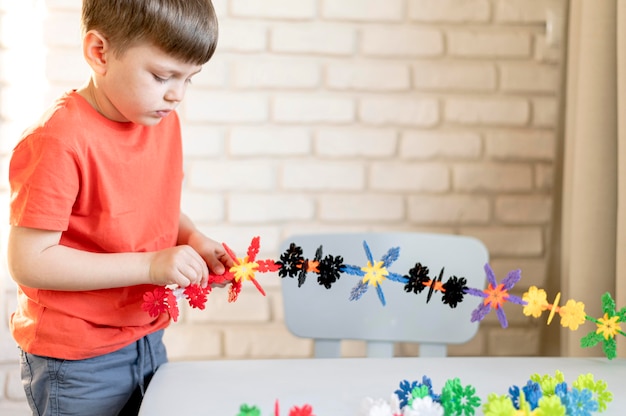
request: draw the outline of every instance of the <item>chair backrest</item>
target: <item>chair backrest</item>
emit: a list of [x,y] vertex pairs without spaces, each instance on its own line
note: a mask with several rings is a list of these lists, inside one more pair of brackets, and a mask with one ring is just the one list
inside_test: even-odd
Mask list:
[[[468,295],[453,308],[442,302],[442,291],[432,291],[430,302],[426,302],[431,288],[427,287],[420,293],[406,292],[404,283],[386,279],[378,286],[382,291],[386,305],[382,303],[375,286],[370,286],[359,300],[349,300],[353,289],[364,277],[354,274],[342,273],[329,289],[317,281],[318,274],[309,272],[300,287],[297,277],[284,276],[281,280],[285,320],[288,330],[296,336],[315,339],[315,357],[336,357],[340,355],[340,340],[346,339],[367,341],[368,356],[393,356],[394,342],[419,342],[419,356],[447,356],[446,345],[465,343],[475,336],[479,323],[470,321],[472,312],[481,300]],[[401,233],[349,233],[293,235],[281,243],[281,254],[293,244],[302,248],[302,257],[312,260],[321,245],[322,259],[328,255],[343,257],[343,264],[353,266],[353,272],[369,264],[364,244],[366,243],[375,262],[381,261],[391,248],[399,247],[399,255],[395,261],[389,262],[388,271],[397,275],[407,276],[417,263],[428,268],[430,279],[438,279],[443,268],[441,283],[445,283],[451,276],[467,279],[466,286],[483,290],[486,284],[484,267],[488,260],[488,251],[482,242],[472,237],[441,234]]]

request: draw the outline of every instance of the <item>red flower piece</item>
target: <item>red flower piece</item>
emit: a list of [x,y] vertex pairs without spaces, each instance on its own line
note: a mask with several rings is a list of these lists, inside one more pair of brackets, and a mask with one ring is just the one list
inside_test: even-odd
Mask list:
[[171,289],[167,288],[166,290],[168,291],[167,296],[167,302],[168,310],[173,321],[177,322],[179,315],[179,310],[177,301],[176,297]]
[[231,303],[236,301],[238,297],[242,287],[242,283],[239,281],[232,280],[228,295],[228,302]]
[[257,255],[258,255],[260,247],[260,238],[261,237],[257,236],[252,239],[252,240],[247,252],[248,260],[250,262],[254,262]]
[[313,414],[313,410],[311,406],[307,404],[303,405],[305,406],[299,407],[295,406],[291,408],[289,412],[289,416],[316,416]]
[[231,281],[235,278],[233,273],[229,271],[225,271],[223,274],[219,275],[210,273],[208,279],[208,284],[223,284]]
[[207,301],[207,297],[211,290],[210,285],[203,288],[199,285],[195,284],[187,286],[183,292],[188,300],[191,307],[203,310],[205,309],[205,305]]
[[153,291],[149,291],[144,293],[143,298],[144,302],[142,305],[142,310],[148,312],[151,317],[156,317],[162,313],[165,313],[168,309],[168,304],[167,299],[168,291],[171,292],[171,290],[167,288],[163,287],[156,287]]
[[272,259],[268,259],[266,260],[261,260],[257,261],[257,262],[259,266],[257,270],[259,272],[272,272],[277,271],[280,269],[281,265],[277,264]]

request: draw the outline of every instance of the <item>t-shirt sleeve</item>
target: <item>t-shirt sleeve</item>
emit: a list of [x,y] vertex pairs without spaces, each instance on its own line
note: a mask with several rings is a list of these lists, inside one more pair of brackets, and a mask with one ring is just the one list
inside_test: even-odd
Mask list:
[[77,196],[79,185],[79,172],[76,155],[60,138],[35,133],[24,138],[14,149],[9,166],[9,178],[11,190],[10,215],[10,225],[57,231],[63,231],[67,229],[72,208]]

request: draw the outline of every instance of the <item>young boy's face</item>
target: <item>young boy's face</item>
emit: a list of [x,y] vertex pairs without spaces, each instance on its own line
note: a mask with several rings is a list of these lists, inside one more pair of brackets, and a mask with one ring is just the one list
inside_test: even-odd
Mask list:
[[144,43],[131,47],[118,57],[110,53],[107,58],[106,71],[96,76],[97,87],[94,92],[99,111],[106,117],[112,120],[122,122],[131,122],[144,125],[156,125],[165,117],[174,110],[183,98],[187,87],[193,75],[197,74],[203,68],[199,65],[192,64],[181,61],[169,55],[153,45]]

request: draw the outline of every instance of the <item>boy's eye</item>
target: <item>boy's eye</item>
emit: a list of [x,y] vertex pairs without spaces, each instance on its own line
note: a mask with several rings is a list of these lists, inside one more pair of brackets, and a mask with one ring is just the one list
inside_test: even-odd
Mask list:
[[154,74],[152,74],[155,80],[161,83],[164,83],[168,80],[165,78],[159,77],[158,75]]

